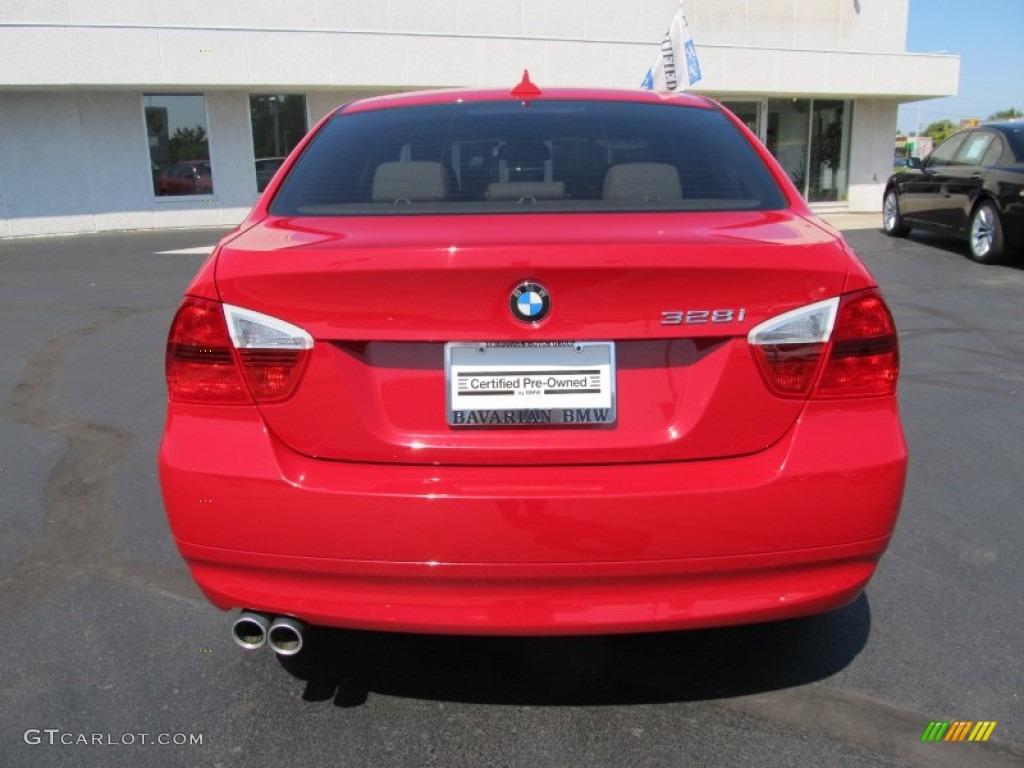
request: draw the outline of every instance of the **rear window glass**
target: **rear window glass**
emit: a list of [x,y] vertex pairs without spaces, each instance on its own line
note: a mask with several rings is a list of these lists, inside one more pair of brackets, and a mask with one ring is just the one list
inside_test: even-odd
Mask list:
[[1011,127],[1005,130],[1003,134],[1011,145],[1014,154],[1018,162],[1024,161],[1024,124]]
[[966,164],[975,165],[979,164],[987,151],[994,137],[991,133],[980,132],[971,135],[966,141],[959,155],[959,161]]
[[325,125],[295,164],[271,205],[271,214],[287,216],[388,215],[471,213],[610,211],[764,210],[785,208],[787,202],[755,150],[727,118],[717,110],[654,104],[551,100],[536,101],[527,106],[512,101],[474,102],[385,109],[337,116]]

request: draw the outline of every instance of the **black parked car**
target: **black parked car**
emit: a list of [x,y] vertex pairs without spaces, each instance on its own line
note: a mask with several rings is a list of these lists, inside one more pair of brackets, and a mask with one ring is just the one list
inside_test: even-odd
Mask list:
[[895,237],[903,237],[913,228],[917,227],[967,236],[971,259],[986,264],[1003,262],[1017,254],[1024,245],[1024,121],[987,124],[961,131],[949,137],[924,159],[910,158],[906,169],[891,176],[886,185],[883,207],[883,222],[886,233]]

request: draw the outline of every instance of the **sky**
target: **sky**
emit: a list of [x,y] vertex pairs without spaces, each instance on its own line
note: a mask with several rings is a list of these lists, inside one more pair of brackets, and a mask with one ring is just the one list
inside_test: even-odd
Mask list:
[[1024,110],[1024,78],[1020,74],[1021,39],[1024,34],[1024,0],[910,0],[906,51],[913,53],[944,52],[961,56],[958,96],[911,103],[900,107],[898,125],[901,132],[913,132],[917,126],[919,109],[922,130],[930,123],[947,118],[958,125],[961,119],[973,117],[984,119],[994,112],[1012,107]]

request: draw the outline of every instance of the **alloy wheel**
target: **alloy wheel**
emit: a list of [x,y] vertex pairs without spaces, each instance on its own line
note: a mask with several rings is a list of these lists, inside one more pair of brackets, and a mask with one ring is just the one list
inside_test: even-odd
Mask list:
[[977,257],[983,258],[989,254],[993,246],[995,231],[994,214],[989,206],[983,205],[977,211],[972,221],[970,237],[972,253]]
[[894,190],[890,190],[885,196],[883,202],[883,227],[886,234],[892,237],[904,237],[910,232],[909,228],[904,225],[900,213],[898,196]]

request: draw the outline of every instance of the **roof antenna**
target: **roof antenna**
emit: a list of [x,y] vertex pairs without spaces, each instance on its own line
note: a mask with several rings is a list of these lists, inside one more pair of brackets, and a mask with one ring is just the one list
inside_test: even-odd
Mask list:
[[511,95],[527,104],[530,100],[538,98],[541,94],[541,89],[531,81],[528,70],[524,68],[522,80],[511,90]]

